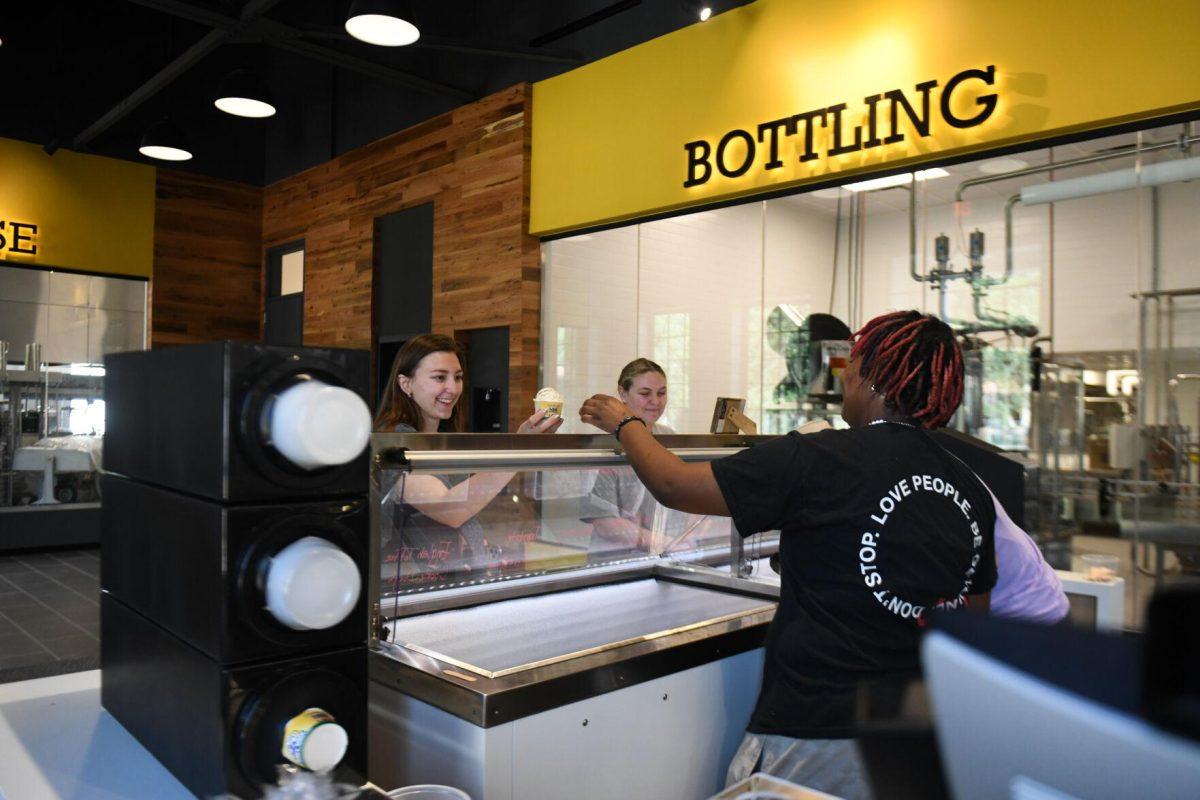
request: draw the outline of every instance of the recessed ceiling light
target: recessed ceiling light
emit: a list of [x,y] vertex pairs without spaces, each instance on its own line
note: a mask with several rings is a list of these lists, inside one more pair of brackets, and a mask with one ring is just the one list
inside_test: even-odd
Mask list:
[[914,176],[917,181],[921,181],[945,177],[950,174],[942,168],[930,168],[932,169],[918,171],[914,173],[904,173],[847,184],[842,187],[853,192],[870,191],[907,185],[913,182]]
[[346,31],[355,38],[374,45],[394,47],[412,44],[419,39],[420,33],[413,20],[408,4],[394,0],[355,0],[351,5],[345,24]]
[[146,157],[168,161],[184,161],[189,160],[194,156],[187,147],[182,130],[169,120],[164,119],[150,127],[143,136],[139,148],[139,152]]
[[214,105],[219,109],[232,115],[250,118],[266,118],[274,115],[276,110],[266,86],[256,73],[245,69],[240,69],[232,72],[223,80]]
[[1003,174],[1018,171],[1026,168],[1030,165],[1025,161],[1019,158],[1011,157],[1001,157],[981,162],[977,165],[980,172],[987,174]]

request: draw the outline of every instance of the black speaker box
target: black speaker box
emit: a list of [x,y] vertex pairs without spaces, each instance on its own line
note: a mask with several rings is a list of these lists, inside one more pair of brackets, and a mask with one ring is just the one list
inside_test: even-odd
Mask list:
[[312,379],[352,390],[365,400],[369,386],[370,354],[361,350],[280,348],[250,343],[224,342],[109,355],[105,360],[106,431],[104,461],[106,470],[178,491],[229,502],[256,501],[320,495],[364,494],[367,490],[368,456],[366,452],[346,465],[309,470],[295,466],[273,448],[261,422],[274,397],[299,382]]
[[348,753],[333,773],[334,780],[359,785],[366,779],[366,648],[360,647],[255,665],[224,667],[123,605],[106,592],[101,593],[102,648],[102,705],[191,791],[203,798],[230,793],[243,798],[261,797],[263,785],[277,782],[277,765],[285,762],[282,752],[286,722],[307,709],[317,707],[329,712],[349,735]]
[[[113,596],[214,659],[229,664],[364,643],[367,630],[368,513],[362,498],[346,498],[287,504],[228,506],[156,488],[112,475],[102,477],[101,586]],[[328,540],[349,555],[358,566],[361,588],[358,602],[345,621],[323,630],[296,630],[281,623],[265,608],[264,582],[271,557],[290,544],[308,535]]]

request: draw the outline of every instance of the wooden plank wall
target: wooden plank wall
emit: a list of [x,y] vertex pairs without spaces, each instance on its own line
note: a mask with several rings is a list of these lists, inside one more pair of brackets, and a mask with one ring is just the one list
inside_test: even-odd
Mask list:
[[260,340],[262,253],[262,192],[261,188],[160,168],[157,173],[155,224],[154,269],[150,289],[150,344],[154,347],[229,339]]
[[463,330],[508,325],[510,329],[510,428],[532,413],[532,399],[537,389],[540,312],[540,241],[528,235],[531,86],[522,83],[368,145],[265,188],[263,199],[263,245],[264,249],[303,239],[305,243],[304,341],[309,345],[371,348],[374,337],[372,302],[375,219],[421,203],[434,202],[433,328],[450,335]]

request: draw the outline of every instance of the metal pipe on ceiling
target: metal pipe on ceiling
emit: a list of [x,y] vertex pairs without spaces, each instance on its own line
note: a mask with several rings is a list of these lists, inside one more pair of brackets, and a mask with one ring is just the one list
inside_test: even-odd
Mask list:
[[964,192],[970,187],[1038,174],[1064,168],[1102,162],[1119,158],[1135,156],[1145,153],[1175,147],[1186,153],[1190,145],[1200,141],[1200,136],[1189,136],[1185,133],[1175,140],[1151,143],[1140,147],[1114,152],[1100,153],[1059,162],[1053,162],[1043,165],[1031,167],[1015,171],[969,179],[960,183],[956,190],[955,203],[962,202]]
[[370,77],[392,85],[440,96],[446,96],[465,102],[471,102],[478,99],[478,95],[465,89],[435,81],[311,43],[291,34],[291,29],[279,23],[270,22],[264,29],[263,39],[264,43],[275,48],[303,56]]
[[529,42],[529,46],[536,48],[560,39],[589,27],[641,4],[641,0],[619,0],[613,3],[585,16],[569,22],[557,28],[536,37]]
[[[281,0],[251,0],[236,19],[178,0],[127,0],[135,4],[215,28],[71,140],[72,149],[81,149],[162,90],[206,56],[227,42],[246,36],[263,41],[267,45],[370,77],[392,85],[469,102],[477,99],[477,95],[464,89],[428,79],[304,41],[302,31],[261,17]],[[51,155],[63,144],[57,138],[43,147]]]
[[[245,27],[277,4],[281,0],[250,0],[241,12],[235,26],[222,28],[211,31],[80,133],[71,139],[70,146],[74,149],[82,148],[170,84],[192,66],[226,42],[237,31]],[[60,146],[60,141],[56,138],[43,148],[51,156]],[[167,5],[176,6],[185,5],[174,0],[159,0]],[[142,6],[151,4],[141,1]]]
[[[540,48],[535,49],[503,44],[487,44],[456,39],[431,36],[423,33],[418,40],[404,47],[409,50],[434,50],[517,60],[578,65],[585,63],[585,59],[581,54],[569,51]],[[305,26],[300,30],[305,38],[344,41],[357,41],[345,29],[328,26]]]

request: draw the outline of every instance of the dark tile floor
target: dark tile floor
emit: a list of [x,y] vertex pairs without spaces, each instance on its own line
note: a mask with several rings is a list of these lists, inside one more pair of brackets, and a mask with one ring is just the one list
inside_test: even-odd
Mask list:
[[0,682],[36,676],[42,666],[48,674],[94,667],[99,651],[99,549],[90,548],[36,553],[20,553],[0,556]]

